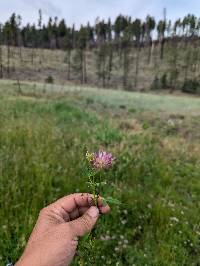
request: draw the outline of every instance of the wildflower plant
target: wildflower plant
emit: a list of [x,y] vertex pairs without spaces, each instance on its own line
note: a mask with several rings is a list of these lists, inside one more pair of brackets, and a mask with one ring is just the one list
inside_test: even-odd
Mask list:
[[[110,169],[111,169],[114,163],[115,159],[112,154],[106,151],[98,151],[90,154],[87,150],[86,155],[87,170],[86,173],[87,179],[87,183],[93,195],[94,203],[98,208],[98,199],[100,195],[103,200],[103,205],[107,205],[109,203],[120,204],[119,201],[111,197],[102,197],[102,193],[103,187],[108,183],[105,179],[105,173]],[[78,259],[80,265],[84,265],[84,262],[81,261],[83,257],[87,257],[89,261],[90,265],[95,265],[96,257],[94,253],[95,246],[96,232],[96,227],[91,232],[83,237],[81,242],[79,242],[79,250],[80,250]]]
[[[100,151],[102,150],[92,153],[86,152],[86,156],[87,164],[88,168],[87,169],[88,185],[92,192],[95,203],[97,206],[99,195],[101,194],[103,186],[107,184],[106,180],[103,179],[104,175],[104,173],[110,169],[113,166],[115,159],[112,154],[106,151]],[[120,203],[118,200],[114,199],[111,197],[103,197],[103,201],[105,205],[110,202],[111,203],[119,204]]]

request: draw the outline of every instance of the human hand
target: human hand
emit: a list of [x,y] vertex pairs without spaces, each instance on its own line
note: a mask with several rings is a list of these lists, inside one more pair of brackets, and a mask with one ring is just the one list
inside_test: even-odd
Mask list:
[[41,210],[38,219],[22,256],[16,264],[15,266],[66,266],[70,264],[76,252],[78,241],[78,237],[83,235],[91,231],[98,219],[100,213],[108,213],[110,209],[108,205],[104,207],[103,205],[102,198],[99,197],[98,202],[98,209],[94,204],[93,196],[91,194],[83,193],[77,193],[62,198]]

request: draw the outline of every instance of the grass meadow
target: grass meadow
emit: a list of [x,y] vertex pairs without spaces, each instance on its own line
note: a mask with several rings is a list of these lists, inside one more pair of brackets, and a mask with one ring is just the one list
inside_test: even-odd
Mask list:
[[5,80],[0,82],[0,265],[4,266],[9,261],[15,262],[21,254],[41,208],[62,196],[76,192],[84,192],[88,191],[84,170],[85,160],[85,150],[94,151],[100,149],[105,149],[113,153],[116,158],[116,162],[113,168],[107,175],[107,182],[103,194],[111,196],[121,201],[121,205],[111,205],[112,210],[108,216],[101,218],[95,231],[96,239],[93,246],[84,250],[80,249],[80,253],[73,265],[91,265],[174,266],[195,266],[200,265],[200,124],[200,98],[143,94],[100,89],[85,87],[46,85],[26,82],[22,84],[20,90],[15,82]]

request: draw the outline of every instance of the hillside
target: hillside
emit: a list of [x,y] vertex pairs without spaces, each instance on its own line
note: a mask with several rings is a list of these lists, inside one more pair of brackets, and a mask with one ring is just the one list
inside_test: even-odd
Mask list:
[[[2,46],[2,74],[3,78],[24,80],[46,82],[53,82],[59,84],[78,84],[85,83],[92,86],[96,86],[135,91],[146,91],[150,90],[161,91],[167,91],[182,90],[187,92],[195,93],[199,93],[200,59],[200,49],[197,40],[188,44],[184,42],[179,42],[175,43],[166,42],[164,50],[163,59],[160,59],[160,52],[161,46],[157,43],[153,43],[151,47],[134,48],[134,47],[129,48],[126,52],[114,49],[109,50],[102,58],[100,49],[86,49],[84,53],[84,67],[80,64],[79,51],[75,49],[70,53],[70,59],[67,51],[58,50],[27,48],[13,47],[9,47],[9,63],[8,60],[8,51],[6,46]],[[112,58],[112,67],[109,65]]]

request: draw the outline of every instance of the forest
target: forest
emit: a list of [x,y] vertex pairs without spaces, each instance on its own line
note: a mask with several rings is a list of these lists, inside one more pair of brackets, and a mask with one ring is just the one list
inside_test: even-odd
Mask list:
[[[64,19],[53,18],[49,18],[48,23],[43,23],[43,15],[41,10],[39,10],[38,19],[35,24],[31,24],[23,25],[22,17],[13,13],[6,23],[0,25],[0,78],[15,79],[19,80],[29,79],[32,75],[32,80],[36,81],[39,79],[38,72],[42,73],[42,79],[49,83],[63,83],[68,82],[92,85],[108,88],[122,88],[125,90],[137,90],[141,91],[152,90],[167,90],[171,92],[178,90],[190,93],[200,93],[200,59],[199,39],[200,33],[200,18],[190,14],[173,22],[164,16],[163,20],[157,21],[153,16],[147,15],[145,20],[122,15],[117,16],[113,22],[109,17],[107,20],[97,18],[94,24],[88,23],[77,28],[76,25],[68,26]],[[54,51],[55,58],[55,67],[44,65],[53,54],[47,51]]]

